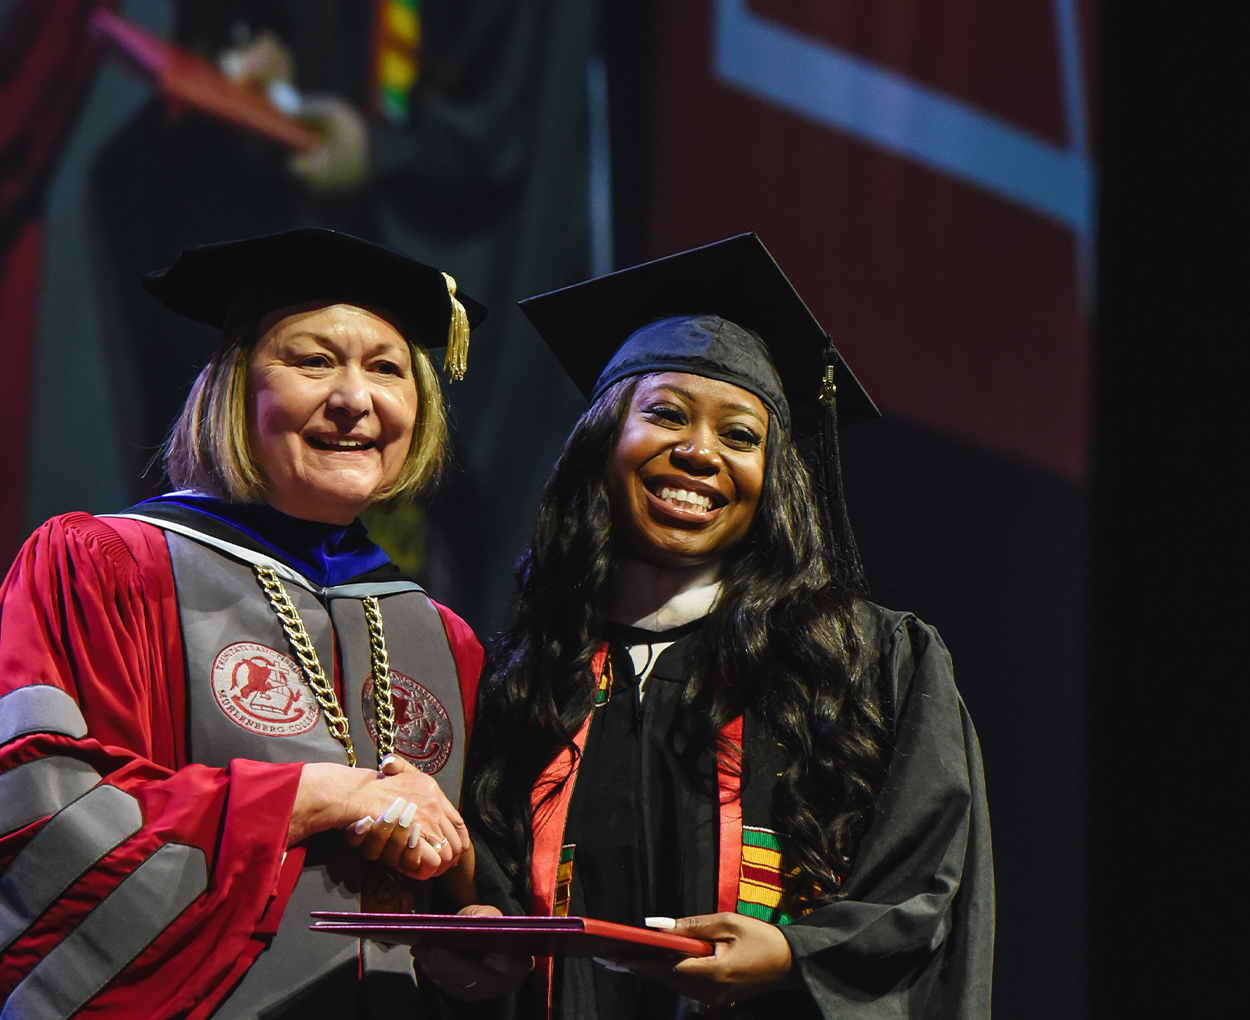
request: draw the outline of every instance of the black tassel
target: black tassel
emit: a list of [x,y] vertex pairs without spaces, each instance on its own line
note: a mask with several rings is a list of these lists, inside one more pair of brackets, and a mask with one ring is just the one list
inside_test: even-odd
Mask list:
[[825,371],[821,384],[819,401],[821,406],[817,487],[826,537],[827,553],[834,576],[845,587],[858,596],[867,597],[868,587],[862,563],[852,531],[846,504],[841,471],[834,367],[840,359],[831,339],[827,338],[824,355]]

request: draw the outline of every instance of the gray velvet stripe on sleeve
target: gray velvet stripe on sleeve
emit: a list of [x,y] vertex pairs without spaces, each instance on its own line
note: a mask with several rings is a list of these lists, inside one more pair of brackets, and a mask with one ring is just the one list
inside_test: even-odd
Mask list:
[[125,879],[16,986],[0,1015],[0,1020],[64,1020],[78,1011],[147,947],[207,888],[206,858],[199,848],[181,844],[165,844]]
[[79,740],[87,734],[87,726],[78,706],[66,692],[54,686],[43,684],[36,684],[14,690],[0,698],[0,746],[21,736],[32,733],[47,733],[62,734]]
[[119,844],[139,830],[142,825],[142,814],[136,799],[114,786],[102,785],[90,791],[51,818],[16,855],[0,876],[0,952],[8,948],[69,886]]
[[0,837],[16,831],[37,820],[56,813],[100,782],[100,775],[87,763],[69,757],[53,756],[24,763],[0,775]]

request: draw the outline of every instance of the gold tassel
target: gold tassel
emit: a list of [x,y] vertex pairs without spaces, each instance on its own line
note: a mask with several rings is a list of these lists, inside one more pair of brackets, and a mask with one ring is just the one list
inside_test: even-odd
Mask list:
[[818,398],[821,404],[836,411],[836,396],[837,390],[834,378],[835,365],[828,364],[824,367],[824,371],[820,386]]
[[449,294],[452,312],[448,333],[444,370],[448,372],[452,381],[457,381],[463,378],[466,372],[470,330],[466,311],[460,301],[456,299],[457,285],[453,277],[443,272]]

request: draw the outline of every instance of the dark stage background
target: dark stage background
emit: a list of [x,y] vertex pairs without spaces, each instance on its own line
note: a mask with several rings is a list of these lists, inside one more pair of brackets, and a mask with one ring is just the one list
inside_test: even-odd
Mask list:
[[[301,224],[337,226],[376,238],[446,268],[493,312],[474,338],[466,380],[449,386],[457,459],[437,494],[418,510],[371,523],[385,545],[488,638],[506,618],[511,562],[526,538],[544,476],[583,404],[513,305],[516,299],[744,230],[758,231],[887,416],[843,436],[851,512],[876,600],[915,612],[942,630],[983,744],[994,829],[999,931],[994,992],[998,1016],[1029,1019],[1152,1014],[1147,996],[1131,1014],[1115,1008],[1152,918],[1123,910],[1143,885],[1166,886],[1178,863],[1124,814],[1126,803],[1146,811],[1150,745],[1115,736],[1136,676],[1164,714],[1170,650],[1134,661],[1135,627],[1166,634],[1158,576],[1132,569],[1160,502],[1132,437],[1170,418],[1132,400],[1160,390],[1179,358],[1162,331],[1191,307],[1168,287],[1168,268],[1199,251],[1203,219],[1178,200],[1196,171],[1221,182],[1219,163],[1158,159],[1157,139],[1184,138],[1181,74],[1157,89],[1141,54],[1185,37],[1152,11],[1133,30],[1127,5],[1108,4],[1107,125],[1098,126],[1099,16],[1091,0],[893,0],[883,3],[812,0],[423,0],[417,79],[399,116],[369,115],[374,175],[352,192],[326,198],[296,182],[278,149],[192,114],[174,118],[150,88],[86,35],[87,0],[0,0],[0,417],[8,440],[0,457],[0,551],[7,558],[38,522],[64,510],[113,511],[161,488],[159,474],[143,471],[214,340],[147,299],[136,279],[188,245]],[[343,0],[126,0],[122,16],[210,56],[266,27],[289,45],[303,92],[336,94],[369,111],[373,4]],[[1209,303],[1210,331],[1185,333],[1188,345],[1227,345],[1232,333]],[[1147,879],[1139,843],[1124,834],[1140,831],[1158,875]],[[1099,147],[1112,159],[1097,212]],[[1196,294],[1215,280],[1193,269],[1184,281]],[[1179,440],[1160,455],[1191,468]],[[1173,235],[1141,226],[1174,223]]]

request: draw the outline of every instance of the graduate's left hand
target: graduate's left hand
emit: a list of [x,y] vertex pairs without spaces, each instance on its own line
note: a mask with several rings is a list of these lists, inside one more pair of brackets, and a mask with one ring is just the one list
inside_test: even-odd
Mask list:
[[715,943],[715,955],[685,958],[675,964],[652,958],[623,959],[618,961],[640,976],[662,983],[680,994],[711,1004],[726,1003],[786,988],[801,987],[801,981],[794,966],[788,942],[777,926],[737,913],[719,913],[677,919],[672,933]]

